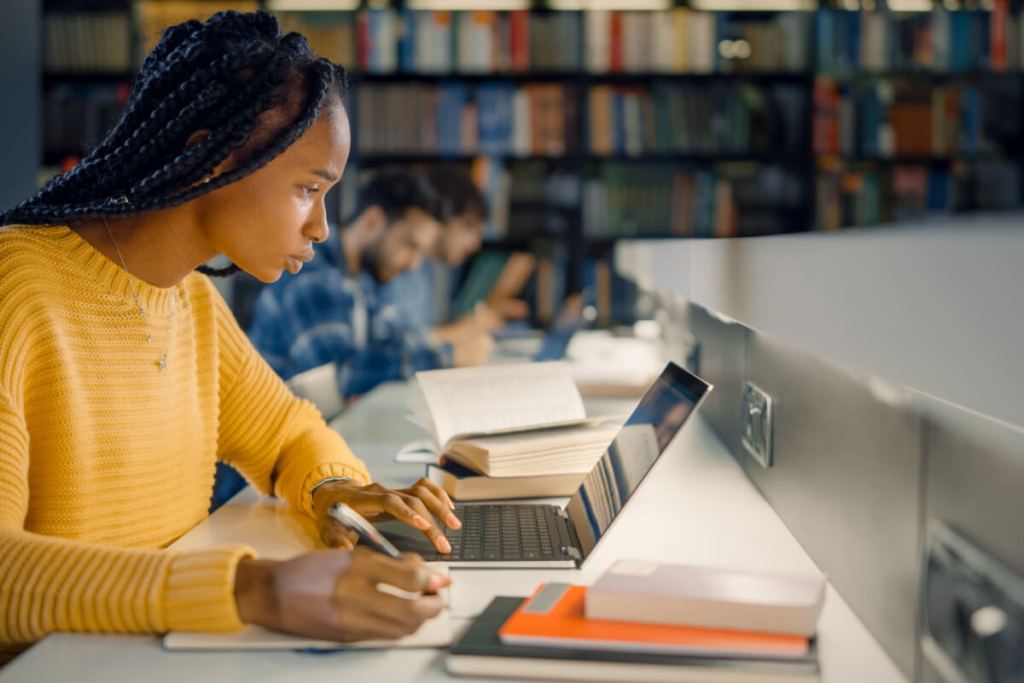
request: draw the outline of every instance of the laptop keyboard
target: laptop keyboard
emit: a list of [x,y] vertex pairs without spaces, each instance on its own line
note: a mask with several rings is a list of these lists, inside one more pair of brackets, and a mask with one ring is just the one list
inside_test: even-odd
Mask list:
[[545,507],[532,505],[470,505],[466,506],[456,506],[455,513],[462,523],[461,529],[447,529],[445,535],[452,547],[451,560],[535,560],[554,559],[551,531],[548,525],[551,515],[545,515]]

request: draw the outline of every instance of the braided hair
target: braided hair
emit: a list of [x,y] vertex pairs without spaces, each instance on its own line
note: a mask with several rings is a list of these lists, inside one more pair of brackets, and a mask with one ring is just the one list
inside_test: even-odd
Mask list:
[[[119,122],[76,168],[52,179],[37,193],[0,216],[0,224],[70,224],[99,217],[132,215],[174,207],[248,176],[281,154],[310,127],[333,91],[344,100],[347,91],[345,69],[313,54],[305,38],[294,32],[282,36],[277,19],[267,12],[242,13],[227,11],[216,14],[204,23],[192,20],[167,28],[133,80],[132,91]],[[210,179],[215,167],[237,150],[242,157],[239,166]],[[268,126],[262,114],[284,109],[286,122]],[[205,139],[186,149],[190,136],[201,129],[211,131]],[[222,269],[198,268],[209,275],[226,275],[238,270],[236,266]]]

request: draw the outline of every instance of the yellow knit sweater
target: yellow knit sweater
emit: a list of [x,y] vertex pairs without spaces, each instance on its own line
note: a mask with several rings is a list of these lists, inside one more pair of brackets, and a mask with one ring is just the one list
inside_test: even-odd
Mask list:
[[[228,630],[240,627],[232,591],[237,560],[253,552],[242,545],[190,552],[161,550],[207,516],[217,457],[237,467],[258,490],[285,498],[293,507],[312,513],[308,491],[321,478],[344,475],[368,484],[366,469],[309,403],[295,399],[249,343],[208,278],[194,272],[176,287],[175,315],[170,319],[171,289],[161,289],[133,279],[149,319],[154,343],[149,343],[126,273],[67,227],[0,227],[0,663],[52,631],[157,633],[175,629]],[[157,368],[163,346],[168,346],[168,368]]]

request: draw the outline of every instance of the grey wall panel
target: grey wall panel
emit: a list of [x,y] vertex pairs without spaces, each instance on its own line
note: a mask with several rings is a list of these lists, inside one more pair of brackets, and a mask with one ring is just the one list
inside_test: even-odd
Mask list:
[[7,209],[31,195],[35,190],[37,174],[40,166],[42,145],[41,140],[41,5],[40,0],[18,0],[4,3],[0,23],[0,92],[4,98],[0,112],[0,212]]
[[1024,335],[1024,303],[1018,293],[1024,290],[1024,214],[1017,213],[959,216],[944,220],[932,218],[890,229],[814,233],[750,239],[624,241],[616,245],[616,266],[622,274],[659,291],[673,293],[845,367],[893,381],[1024,427],[1024,363],[1019,363],[1020,340]]
[[686,326],[700,344],[699,375],[715,386],[701,410],[724,443],[734,454],[739,452],[741,428],[739,409],[740,398],[745,380],[747,346],[751,331],[740,325],[723,323],[698,306],[688,305],[684,313]]
[[774,438],[774,465],[769,471],[737,450],[746,471],[798,540],[908,677],[915,676],[917,556],[920,534],[921,421],[914,411],[882,403],[862,380],[765,335],[754,333],[750,339],[746,375],[775,399]]
[[958,530],[978,546],[1011,568],[1020,576],[1024,576],[1024,448],[1024,431],[961,411],[959,415],[944,415],[932,413],[928,418],[926,512],[927,516],[944,522]]

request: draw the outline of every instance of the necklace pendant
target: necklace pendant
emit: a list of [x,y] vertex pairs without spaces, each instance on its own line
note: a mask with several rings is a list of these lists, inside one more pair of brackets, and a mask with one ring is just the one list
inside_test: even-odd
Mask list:
[[168,354],[164,353],[161,358],[159,362],[159,369],[162,371],[166,369],[167,365],[167,355]]

